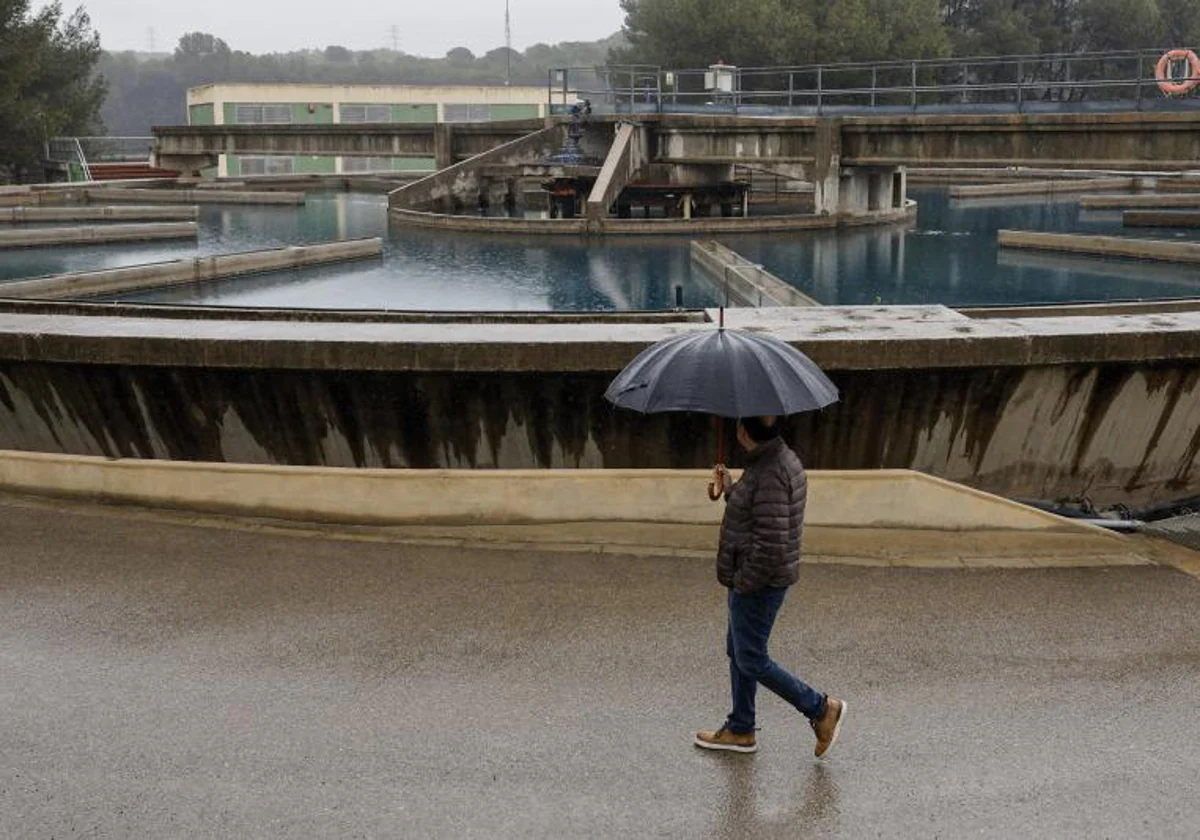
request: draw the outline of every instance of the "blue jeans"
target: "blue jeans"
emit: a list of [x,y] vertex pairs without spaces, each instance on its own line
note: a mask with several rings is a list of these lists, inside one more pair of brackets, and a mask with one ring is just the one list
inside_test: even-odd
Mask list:
[[767,588],[745,595],[738,594],[731,589],[729,593],[729,619],[727,635],[727,654],[729,658],[733,707],[725,726],[733,733],[744,734],[755,731],[755,701],[757,684],[761,684],[811,719],[819,717],[824,710],[825,696],[782,668],[768,656],[767,645],[776,616],[786,596],[787,588]]

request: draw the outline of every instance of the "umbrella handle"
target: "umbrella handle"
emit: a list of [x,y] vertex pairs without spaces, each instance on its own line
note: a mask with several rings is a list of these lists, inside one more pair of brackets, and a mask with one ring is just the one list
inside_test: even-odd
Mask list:
[[[716,429],[717,443],[717,466],[724,466],[724,444],[723,419],[719,415],[714,418],[714,425]],[[715,502],[720,500],[724,494],[724,487],[718,488],[715,482],[711,482],[708,486],[708,494],[710,501]]]

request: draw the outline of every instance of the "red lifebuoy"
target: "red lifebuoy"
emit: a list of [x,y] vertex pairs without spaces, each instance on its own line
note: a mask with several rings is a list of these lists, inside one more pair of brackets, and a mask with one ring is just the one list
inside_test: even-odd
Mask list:
[[[1159,60],[1156,66],[1155,73],[1159,88],[1165,95],[1181,95],[1187,93],[1200,84],[1200,59],[1192,50],[1174,49],[1164,54]],[[1187,61],[1188,73],[1187,78],[1177,81],[1170,76],[1170,68],[1171,64],[1179,61]]]

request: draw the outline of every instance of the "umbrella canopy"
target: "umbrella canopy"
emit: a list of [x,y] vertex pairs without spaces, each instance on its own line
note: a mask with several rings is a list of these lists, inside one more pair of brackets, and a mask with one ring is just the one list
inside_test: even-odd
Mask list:
[[838,389],[807,356],[784,342],[771,337],[724,329],[689,333],[667,339],[645,350],[615,378],[604,396],[615,405],[646,413],[678,411],[706,413],[728,418],[792,414],[819,409],[839,400]]

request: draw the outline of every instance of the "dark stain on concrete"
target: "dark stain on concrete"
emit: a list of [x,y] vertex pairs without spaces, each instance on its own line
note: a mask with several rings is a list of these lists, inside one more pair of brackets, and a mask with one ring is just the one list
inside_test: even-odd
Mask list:
[[1160,412],[1153,431],[1147,443],[1139,465],[1126,484],[1126,490],[1133,491],[1140,487],[1140,480],[1148,468],[1151,459],[1157,448],[1163,433],[1174,416],[1178,404],[1185,391],[1190,392],[1196,385],[1197,371],[1181,372],[1158,368],[1147,368],[1143,373],[1146,379],[1149,394],[1153,395],[1167,388],[1166,402]]
[[1072,475],[1079,475],[1082,462],[1088,451],[1094,437],[1112,404],[1135,371],[1129,368],[1105,365],[1098,368],[1096,379],[1090,394],[1082,425],[1075,442],[1074,451],[1071,457],[1070,471]]
[[[167,457],[180,460],[253,460],[286,465],[506,468],[536,467],[705,468],[715,460],[718,439],[711,418],[698,415],[644,416],[614,408],[602,398],[609,374],[523,374],[320,372],[129,367],[8,362],[0,365],[0,448],[118,457]],[[1134,365],[1080,366],[1059,377],[1040,367],[832,372],[843,402],[790,420],[788,438],[810,467],[830,469],[921,467],[996,493],[1074,497],[1101,484],[1096,500],[1153,501],[1199,489],[1191,467],[1200,446],[1200,437],[1178,452],[1162,452],[1164,429],[1188,392],[1200,382],[1200,365],[1184,362],[1145,369]],[[1029,461],[1025,438],[1007,433],[1000,452],[996,434],[1002,421],[1029,399],[1038,399],[1061,417],[1072,397],[1095,380],[1065,450]],[[1154,400],[1141,432],[1124,436],[1114,453],[1090,452],[1096,431],[1124,387],[1144,372],[1155,390],[1168,389],[1169,399]],[[742,463],[731,422],[723,426],[728,464]]]

